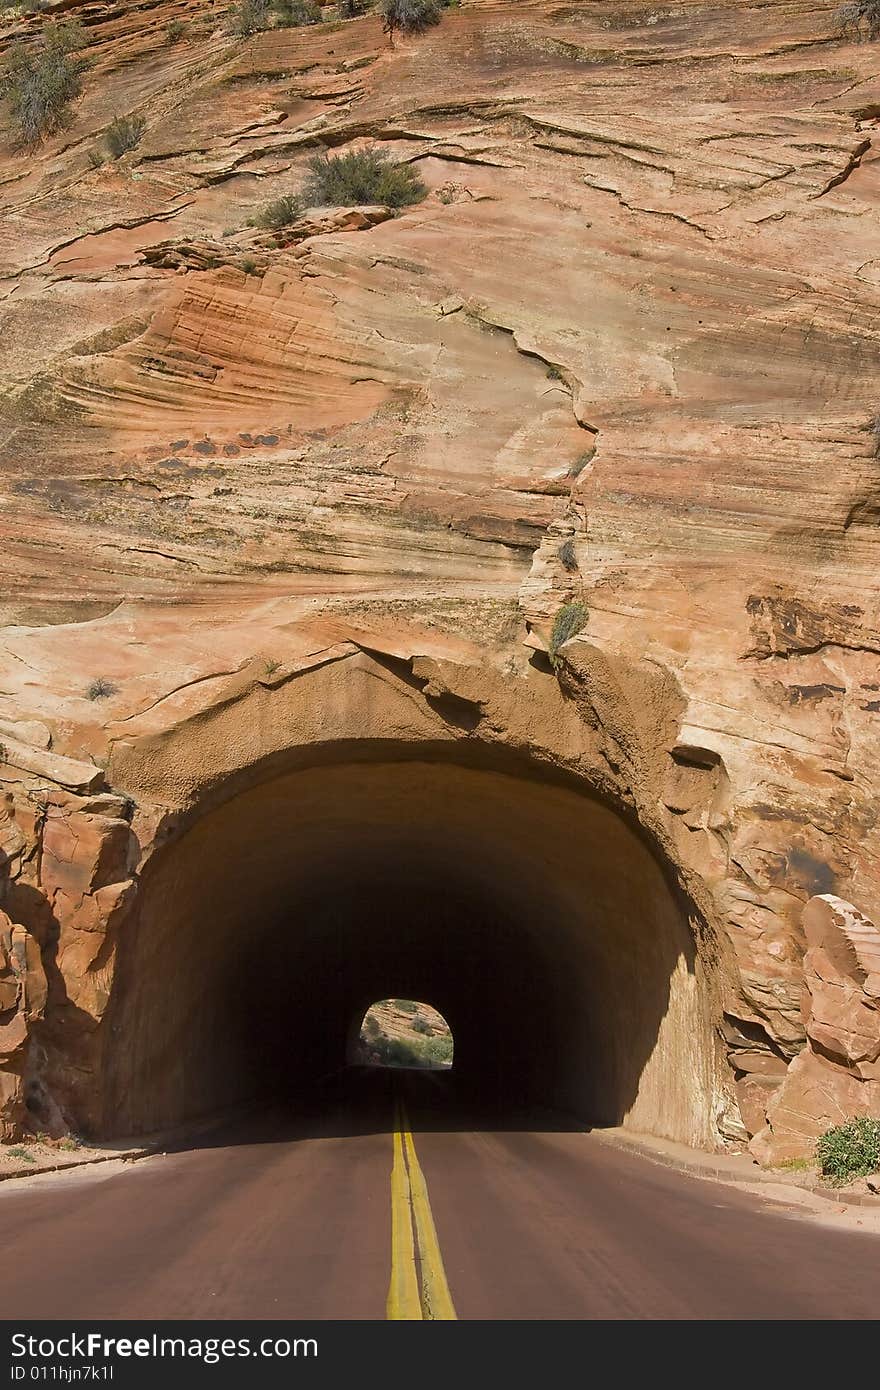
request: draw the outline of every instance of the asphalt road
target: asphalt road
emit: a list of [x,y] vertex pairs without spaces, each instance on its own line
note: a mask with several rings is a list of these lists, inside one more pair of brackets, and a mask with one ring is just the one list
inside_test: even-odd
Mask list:
[[579,1132],[531,1119],[480,1120],[461,1111],[447,1078],[405,1072],[394,1089],[390,1074],[355,1072],[343,1079],[305,1119],[270,1114],[183,1151],[129,1165],[108,1175],[101,1168],[0,1186],[4,1258],[0,1270],[0,1306],[6,1319],[393,1318],[525,1319],[874,1319],[880,1314],[880,1236],[828,1229],[740,1191],[677,1173]]

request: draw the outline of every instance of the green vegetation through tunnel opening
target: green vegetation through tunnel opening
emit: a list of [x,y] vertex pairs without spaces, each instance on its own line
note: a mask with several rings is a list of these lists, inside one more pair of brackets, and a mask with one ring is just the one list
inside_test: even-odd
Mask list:
[[443,1017],[429,1005],[406,999],[385,999],[373,1004],[365,1014],[354,1053],[354,1060],[363,1065],[399,1067],[448,1068],[452,1067],[454,1046],[451,1030]]

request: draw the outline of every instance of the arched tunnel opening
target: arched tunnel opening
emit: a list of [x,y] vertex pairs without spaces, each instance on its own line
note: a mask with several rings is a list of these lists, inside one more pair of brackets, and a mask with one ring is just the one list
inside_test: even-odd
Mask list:
[[137,920],[122,936],[105,1043],[100,1125],[105,1133],[142,1133],[255,1098],[284,1097],[294,1106],[313,1081],[345,1065],[352,1023],[379,997],[431,1000],[454,1032],[456,1081],[473,1097],[504,1105],[540,1104],[600,1126],[622,1124],[700,1146],[714,1141],[716,1058],[711,983],[694,941],[691,906],[654,850],[616,810],[529,767],[474,766],[428,759],[421,761],[351,761],[290,771],[230,796],[155,855],[143,875]]
[[454,1063],[454,1036],[446,1020],[440,1012],[424,1001],[387,998],[377,1001],[368,1008],[362,1018],[356,1016],[347,1051],[348,1065],[387,1068],[413,1068],[446,1071],[451,1070]]

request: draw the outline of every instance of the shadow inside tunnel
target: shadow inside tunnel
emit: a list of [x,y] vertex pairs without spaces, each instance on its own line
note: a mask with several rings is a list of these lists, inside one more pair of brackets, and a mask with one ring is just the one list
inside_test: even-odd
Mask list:
[[163,1143],[163,1152],[176,1153],[205,1149],[300,1142],[394,1133],[400,1101],[404,1125],[416,1132],[458,1133],[465,1132],[589,1133],[595,1127],[580,1118],[529,1102],[512,1087],[509,1094],[486,1096],[468,1085],[466,1079],[456,1076],[455,1069],[352,1065],[324,1077],[294,1097],[276,1099],[222,1117],[183,1128]]

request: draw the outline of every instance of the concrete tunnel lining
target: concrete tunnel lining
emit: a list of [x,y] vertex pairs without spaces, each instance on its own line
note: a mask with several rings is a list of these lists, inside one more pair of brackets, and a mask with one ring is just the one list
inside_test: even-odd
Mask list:
[[715,1140],[716,1050],[710,982],[693,940],[687,906],[650,848],[614,810],[593,797],[533,776],[443,760],[395,762],[355,761],[300,768],[250,787],[198,818],[185,833],[157,853],[143,874],[139,910],[120,947],[102,1078],[101,1124],[106,1132],[142,1132],[257,1096],[296,1096],[313,1078],[343,1064],[351,1021],[380,996],[426,998],[445,1015],[456,1038],[456,1077],[473,1092],[499,1103],[541,1102],[598,1124],[620,1124],[702,1146]]

